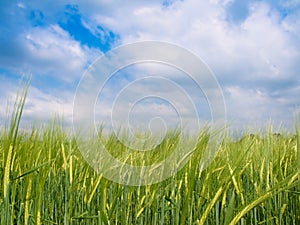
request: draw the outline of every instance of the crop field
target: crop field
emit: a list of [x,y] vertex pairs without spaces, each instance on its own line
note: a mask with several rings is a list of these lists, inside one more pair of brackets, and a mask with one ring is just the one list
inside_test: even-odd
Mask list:
[[[209,140],[209,135],[204,131],[200,131],[197,137],[198,142],[188,163],[175,175],[161,182],[145,186],[128,186],[115,183],[96,173],[83,158],[78,148],[76,138],[69,134],[59,120],[52,121],[46,126],[33,128],[29,131],[22,131],[19,127],[26,96],[26,89],[18,98],[7,125],[1,132],[0,141],[0,210],[1,224],[117,224],[125,225],[134,224],[147,224],[151,225],[160,224],[205,224],[209,225],[238,224],[281,224],[300,225],[300,142],[299,131],[295,134],[290,133],[274,134],[271,128],[265,134],[259,131],[255,134],[244,134],[242,138],[237,140],[230,134],[226,135],[214,159],[207,168],[200,170],[199,162]],[[179,137],[176,132],[170,132],[154,152],[148,152],[145,158],[136,153],[133,157],[135,160],[123,163],[142,165],[162,160],[172,149]],[[114,157],[118,157],[121,161],[128,157],[128,150],[118,142],[114,135],[100,133],[98,138],[105,142],[107,148]]]

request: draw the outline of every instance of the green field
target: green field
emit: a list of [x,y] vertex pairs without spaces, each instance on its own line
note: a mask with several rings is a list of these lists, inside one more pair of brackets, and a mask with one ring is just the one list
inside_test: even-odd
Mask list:
[[[177,174],[162,182],[146,186],[127,186],[112,182],[96,173],[85,161],[81,155],[75,139],[68,134],[58,120],[49,122],[48,126],[24,131],[19,130],[19,123],[21,119],[26,93],[26,89],[18,98],[13,112],[6,128],[1,131],[0,142],[0,196],[1,224],[142,224],[245,224],[300,224],[300,136],[288,133],[278,134],[273,134],[272,129],[263,134],[259,131],[254,135],[245,134],[241,140],[237,141],[228,133],[225,138],[217,154],[211,164],[204,170],[199,170],[199,164],[202,154],[208,143],[209,137],[205,131],[199,133],[197,145],[190,160]],[[176,132],[170,132],[161,145],[153,153],[149,152],[142,156],[138,152],[132,155],[134,159],[125,163],[138,164],[144,164],[162,160],[172,149],[179,137]],[[113,155],[121,160],[128,159],[128,150],[112,135],[102,135],[98,138],[106,143],[106,147]]]

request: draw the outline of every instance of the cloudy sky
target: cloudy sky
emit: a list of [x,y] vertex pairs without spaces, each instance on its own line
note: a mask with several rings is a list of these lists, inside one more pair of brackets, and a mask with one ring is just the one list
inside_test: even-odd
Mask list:
[[[271,122],[276,129],[282,127],[289,130],[293,129],[295,114],[299,113],[300,101],[300,0],[217,0],[199,1],[195,0],[111,1],[103,0],[79,1],[0,1],[0,125],[4,125],[7,112],[7,105],[13,103],[18,86],[21,77],[31,75],[32,79],[24,112],[23,123],[37,123],[46,121],[57,115],[63,115],[67,125],[72,123],[73,102],[77,87],[84,73],[94,61],[114,48],[138,41],[154,40],[172,43],[188,50],[199,57],[208,66],[215,76],[221,88],[225,100],[227,121],[230,127],[235,129],[263,127]],[[205,99],[205,93],[194,91],[193,83],[182,72],[164,65],[155,65],[145,63],[144,65],[134,65],[115,74],[105,88],[96,108],[100,118],[107,124],[112,111],[112,103],[122,88],[130,86],[130,92],[137,96],[152,90],[154,95],[160,91],[174,97],[182,89],[191,91],[189,96],[199,110],[198,114],[201,124],[209,119],[209,99]],[[161,98],[154,100],[155,96],[140,100],[131,110],[137,122],[139,118],[160,117],[168,122],[178,115],[176,104],[184,111],[186,100],[178,95],[176,103]],[[155,78],[151,81],[134,82],[135,79],[151,76],[167,76],[177,85],[174,90],[169,88],[170,83],[161,83],[158,90]],[[118,101],[114,118],[120,119],[126,109],[126,99],[123,95]]]

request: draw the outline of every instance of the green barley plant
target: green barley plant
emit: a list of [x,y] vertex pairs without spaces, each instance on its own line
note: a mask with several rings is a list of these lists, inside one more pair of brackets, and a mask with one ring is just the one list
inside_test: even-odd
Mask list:
[[[246,134],[238,141],[232,139],[233,135],[227,134],[211,164],[202,171],[198,166],[209,139],[207,132],[203,131],[196,136],[198,143],[189,161],[177,174],[162,182],[146,186],[127,186],[113,182],[96,173],[83,158],[77,146],[76,138],[67,132],[60,119],[56,118],[44,127],[34,127],[29,131],[22,131],[19,127],[28,89],[28,84],[19,92],[8,128],[1,131],[0,142],[0,212],[1,224],[100,224],[142,224],[169,224],[173,225],[182,224],[201,224],[205,225],[216,224],[254,224],[258,225],[267,224],[300,224],[300,140],[298,127],[296,134],[284,133],[280,135],[274,135],[271,129],[264,135],[259,131],[254,135]],[[160,145],[152,151],[144,153],[131,151],[119,142],[115,135],[98,132],[98,138],[104,143],[111,155],[126,163],[133,165],[146,165],[164,160],[172,151],[178,142],[180,137],[177,131],[170,131]],[[186,148],[194,148],[189,145],[187,140]]]

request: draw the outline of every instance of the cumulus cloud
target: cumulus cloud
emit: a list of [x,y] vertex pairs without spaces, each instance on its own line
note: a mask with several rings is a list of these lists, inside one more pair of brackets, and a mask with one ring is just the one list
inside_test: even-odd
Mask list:
[[[236,86],[227,87],[225,91],[226,99],[226,104],[231,107],[227,107],[229,116],[228,120],[233,127],[237,127],[241,128],[244,127],[265,128],[266,125],[273,124],[276,130],[282,127],[286,129],[293,129],[294,125],[294,115],[297,110],[296,99],[292,98],[288,95],[286,96],[274,97],[270,95],[270,93],[263,90],[255,89],[244,89],[240,87]],[[299,88],[292,91],[293,94],[298,93],[299,95]]]
[[[300,49],[298,31],[299,16],[297,11],[291,13],[287,16],[282,16],[281,9],[274,7],[270,1],[260,2],[247,2],[247,11],[244,20],[239,23],[234,23],[228,19],[227,12],[230,2],[212,1],[198,1],[188,0],[186,1],[177,1],[167,7],[160,4],[144,5],[132,5],[125,10],[126,18],[121,11],[115,10],[114,16],[94,14],[95,20],[104,23],[115,31],[121,34],[123,43],[128,43],[139,40],[163,40],[178,44],[191,50],[203,59],[212,68],[225,92],[229,117],[233,120],[238,118],[245,123],[251,124],[254,120],[258,123],[264,123],[268,118],[272,118],[275,123],[285,123],[291,125],[293,111],[300,101],[290,96],[299,95],[299,80],[298,67],[300,59]],[[240,103],[244,110],[232,110],[237,108]]]
[[27,51],[28,55],[30,59],[29,63],[34,66],[34,72],[38,74],[44,74],[58,77],[63,80],[71,81],[81,76],[87,65],[101,55],[101,51],[94,49],[90,49],[85,46],[81,46],[77,41],[73,40],[67,32],[57,25],[52,25],[45,28],[34,28],[26,33],[26,37],[24,43],[24,47]]
[[[15,54],[8,55],[1,53],[2,63],[2,68],[11,69],[16,72],[23,71],[27,71],[33,74],[33,76],[38,76],[42,75],[47,76],[51,76],[64,81],[71,81],[75,78],[79,79],[87,65],[101,55],[101,51],[94,49],[90,49],[85,46],[81,46],[78,42],[72,39],[69,34],[57,25],[51,25],[48,27],[37,27],[29,29],[20,36],[16,42],[20,49],[8,49],[4,52],[15,52]],[[12,42],[8,46],[14,47]]]
[[[216,73],[219,79],[232,82],[237,79],[252,80],[253,78],[258,79],[278,79],[280,78],[285,79],[295,75],[295,64],[297,64],[299,57],[299,46],[295,40],[293,41],[289,31],[298,27],[291,18],[282,19],[279,12],[267,3],[255,3],[249,4],[249,14],[243,23],[237,25],[229,22],[226,18],[226,4],[221,4],[220,1],[213,1],[205,2],[189,0],[187,1],[177,1],[168,7],[164,7],[160,4],[142,6],[136,5],[126,9],[124,13],[116,9],[113,17],[106,15],[101,16],[94,14],[95,20],[104,23],[109,27],[122,35],[122,39],[123,43],[128,43],[139,40],[160,40],[169,41],[186,47],[194,52],[204,59],[212,68]],[[126,12],[127,16],[123,17]]]
[[[22,116],[22,127],[31,127],[31,125],[36,124],[46,123],[53,119],[57,117],[64,120],[67,126],[71,125],[72,118],[73,96],[72,92],[65,91],[59,94],[59,97],[53,93],[46,93],[41,89],[37,88],[33,86],[30,86],[26,100],[25,105]],[[5,80],[5,83],[1,83],[0,86],[1,92],[0,103],[3,107],[0,108],[0,125],[10,122],[6,120],[11,116],[17,95],[18,91],[25,84],[19,83],[15,83],[11,80],[2,78],[1,81]]]

